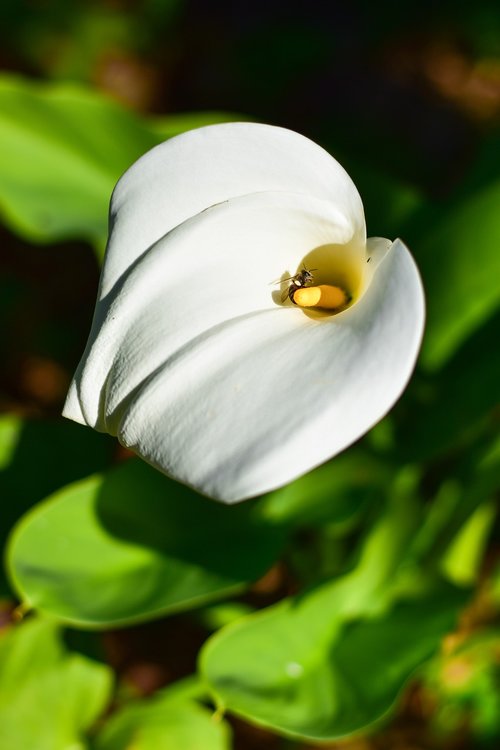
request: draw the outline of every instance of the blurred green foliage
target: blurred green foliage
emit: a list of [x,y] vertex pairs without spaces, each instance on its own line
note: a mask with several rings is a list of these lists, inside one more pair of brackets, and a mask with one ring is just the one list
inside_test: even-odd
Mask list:
[[0,80],[0,157],[2,164],[0,191],[0,209],[6,222],[17,232],[30,240],[51,241],[77,237],[89,240],[103,254],[107,231],[107,205],[114,185],[123,172],[146,151],[166,138],[197,126],[236,118],[227,115],[212,113],[153,119],[145,122],[111,101],[84,88],[68,85],[47,86],[4,75]]
[[225,721],[213,721],[212,712],[191,699],[171,695],[168,689],[159,693],[150,701],[136,701],[114,715],[97,738],[94,750],[122,750],[133,742],[134,750],[177,750],[182,747],[188,750],[195,750],[203,748],[207,750],[229,750],[231,746],[230,730]]
[[82,741],[85,732],[102,712],[109,701],[112,684],[111,670],[78,654],[66,652],[61,642],[59,629],[54,623],[34,619],[4,635],[0,643],[0,747],[16,747],[23,750],[36,747],[42,750],[66,750],[70,747],[79,748],[85,747]]
[[[140,2],[8,2],[0,10],[4,72],[0,79],[0,210],[3,223],[0,310],[4,318],[0,432],[1,538],[8,548],[0,640],[0,747],[57,748],[225,750],[233,745],[227,723],[211,720],[209,702],[274,731],[253,735],[234,721],[235,747],[302,747],[300,738],[335,738],[363,728],[368,750],[399,750],[413,745],[434,750],[499,746],[498,708],[500,575],[496,504],[500,473],[498,430],[500,223],[500,19],[496,2],[403,4],[369,2],[284,5],[276,0],[246,3],[157,0]],[[369,235],[402,236],[416,257],[426,288],[428,321],[420,364],[400,403],[365,439],[331,462],[275,493],[235,508],[218,507],[134,460],[115,466],[122,458],[112,440],[57,418],[73,361],[84,344],[97,282],[97,259],[105,247],[108,201],[117,178],[143,152],[163,140],[198,125],[237,119],[265,120],[297,129],[323,143],[348,168],[364,199]],[[16,614],[36,609],[21,625],[10,614],[15,596],[22,603]],[[73,650],[63,644],[61,626],[72,623]],[[157,624],[131,627],[132,623],[168,615]],[[404,686],[412,678],[417,709]],[[186,682],[177,679],[197,669],[200,676]],[[424,728],[417,739],[409,731],[417,722]],[[81,627],[100,631],[83,638]],[[393,739],[392,725],[404,739]]]

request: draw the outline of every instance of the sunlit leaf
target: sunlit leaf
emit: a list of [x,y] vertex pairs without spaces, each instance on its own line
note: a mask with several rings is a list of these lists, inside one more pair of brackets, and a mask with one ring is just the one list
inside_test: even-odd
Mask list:
[[[53,241],[68,238],[85,238],[102,249],[106,241],[109,199],[114,185],[120,176],[138,157],[158,143],[186,128],[206,124],[203,113],[179,116],[171,121],[167,117],[151,122],[141,119],[118,104],[97,93],[78,85],[40,83],[4,74],[0,79],[0,210],[6,223],[17,233],[35,241]],[[217,113],[206,114],[209,123],[219,121]],[[222,121],[233,118],[223,114]]]
[[23,424],[22,419],[16,415],[5,414],[0,417],[0,471],[8,467],[12,460],[19,440]]
[[[441,639],[453,626],[463,598],[450,587],[429,596],[395,603],[390,610],[376,616],[355,617],[345,605],[347,593],[342,591],[340,581],[337,587],[331,586],[250,616],[222,630],[208,642],[202,656],[202,669],[219,705],[250,720],[288,734],[318,739],[336,738],[353,732],[375,721],[391,708],[403,686],[415,669],[437,649]],[[334,602],[339,609],[332,613]]]
[[155,138],[135,117],[99,95],[73,85],[44,85],[4,75],[0,83],[1,116],[0,121],[1,176],[0,201],[5,220],[18,232],[32,239],[45,241],[77,236],[101,244],[105,241],[109,197],[114,183],[130,162],[155,143]]
[[351,573],[229,625],[209,640],[202,651],[201,669],[219,707],[285,734],[316,739],[331,739],[351,733],[375,721],[391,708],[405,683],[416,668],[436,650],[442,637],[454,624],[458,609],[464,602],[462,593],[450,585],[425,583],[397,573],[414,530],[414,524],[404,518],[408,509],[395,506],[387,517],[383,517],[368,538],[358,565]]
[[143,700],[124,708],[111,717],[97,737],[94,750],[123,750],[128,747],[137,750],[227,750],[231,747],[229,726],[223,720],[214,720],[213,712],[192,701],[171,699],[167,690],[148,700]]
[[58,631],[54,624],[42,619],[32,619],[10,631],[4,631],[0,639],[0,662],[2,667],[0,671],[0,694],[5,695],[10,690],[15,689],[20,682],[27,682],[45,669],[49,668],[60,660],[64,654]]
[[86,476],[93,471],[101,470],[108,465],[115,447],[114,442],[106,436],[91,432],[65,420],[24,420],[14,415],[5,415],[0,421],[0,496],[1,500],[0,527],[0,546],[4,545],[7,536],[15,522],[36,502],[63,485]]
[[27,605],[56,616],[62,620],[88,626],[97,626],[143,620],[169,612],[195,607],[204,602],[238,590],[264,573],[280,553],[284,534],[283,528],[259,518],[258,505],[251,502],[233,507],[217,504],[170,480],[140,461],[132,460],[109,474],[90,478],[64,489],[26,515],[12,535],[8,556],[8,564],[15,588]]
[[20,625],[0,637],[0,747],[21,750],[67,750],[87,747],[83,733],[92,726],[108,702],[111,686],[110,672],[107,668],[77,654],[68,653],[62,646],[56,624],[41,620],[32,620]]
[[491,502],[479,506],[461,530],[448,550],[442,564],[443,573],[452,581],[460,585],[470,585],[476,582],[485,551],[491,529],[496,517],[496,505]]

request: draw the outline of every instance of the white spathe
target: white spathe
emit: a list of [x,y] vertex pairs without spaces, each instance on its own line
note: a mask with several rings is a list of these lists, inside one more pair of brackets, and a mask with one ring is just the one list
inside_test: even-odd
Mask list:
[[[64,411],[66,417],[109,433],[161,471],[211,497],[231,504],[286,484],[344,449],[382,418],[403,391],[414,366],[423,331],[424,301],[420,278],[410,253],[400,240],[366,239],[364,213],[359,194],[346,172],[329,154],[299,133],[251,122],[211,126],[188,132],[153,149],[132,166],[118,182],[111,201],[110,233],[94,319],[87,347],[70,388]],[[316,283],[341,283],[353,296],[352,306],[337,315],[314,314],[280,301],[282,287],[271,282],[297,273],[304,264],[313,269]]]

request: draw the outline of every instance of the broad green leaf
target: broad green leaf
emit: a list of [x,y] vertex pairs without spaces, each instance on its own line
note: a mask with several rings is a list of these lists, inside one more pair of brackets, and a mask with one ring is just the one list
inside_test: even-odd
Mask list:
[[132,622],[198,606],[206,601],[240,590],[249,582],[261,576],[280,553],[285,530],[260,518],[258,502],[225,507],[207,499],[164,476],[141,461],[132,460],[107,475],[93,477],[65,488],[27,514],[14,531],[8,550],[8,565],[14,586],[27,606],[49,613],[64,621],[91,627]]
[[208,641],[201,654],[201,671],[220,709],[231,711],[252,721],[288,735],[320,740],[337,738],[355,731],[375,721],[391,708],[405,683],[416,668],[436,650],[442,637],[454,624],[458,608],[464,603],[463,594],[451,585],[440,583],[435,586],[401,567],[418,519],[408,519],[408,507],[395,505],[381,519],[367,539],[357,566],[352,572],[227,626]]
[[139,701],[118,711],[106,724],[95,740],[95,750],[123,750],[128,747],[137,750],[227,750],[231,747],[229,726],[224,721],[215,719],[212,712],[191,700],[172,700],[168,690],[154,696],[152,699]]
[[[107,436],[94,433],[66,420],[23,420],[13,415],[5,415],[0,421],[0,547],[4,546],[7,536],[18,519],[36,502],[63,485],[88,475],[92,471],[101,470],[108,465],[115,449],[114,441]],[[0,587],[4,586],[3,571],[0,575]]]
[[73,85],[53,85],[41,84],[5,75],[0,81],[0,164],[0,206],[5,219],[17,232],[31,239],[45,241],[77,236],[104,245],[107,227],[107,207],[113,186],[120,174],[143,152],[155,144],[156,139],[139,120],[116,104],[99,95]]
[[[73,84],[46,84],[4,74],[0,79],[0,210],[6,223],[16,232],[31,240],[50,241],[76,237],[88,240],[102,249],[106,241],[109,199],[114,185],[123,172],[141,155],[162,140],[190,127],[205,124],[203,113],[179,116],[171,121],[166,117],[153,121],[142,120],[118,104],[91,90]],[[207,113],[208,123],[219,121],[217,113]],[[221,114],[222,122],[233,118],[227,114]]]
[[104,709],[110,697],[111,675],[109,669],[77,654],[67,653],[62,645],[56,625],[50,622],[34,619],[20,625],[0,637],[0,747],[21,750],[77,750],[87,747],[84,737],[85,731],[91,727]]
[[9,631],[2,631],[0,638],[0,696],[5,696],[19,685],[30,680],[43,670],[51,667],[63,657],[63,650],[58,631],[54,624],[44,619],[31,619]]
[[[500,240],[500,182],[497,180],[448,206],[445,215],[426,226],[418,246],[415,250],[418,263],[423,276],[426,291],[428,320],[422,353],[422,361],[427,368],[433,369],[441,366],[467,337],[493,314],[498,305],[500,297],[498,278],[500,270],[500,257],[498,251]],[[421,220],[425,226],[425,213]]]
[[202,652],[201,669],[218,705],[247,719],[288,735],[317,739],[334,739],[354,732],[377,720],[392,707],[405,683],[415,670],[436,651],[442,638],[454,625],[458,609],[463,603],[463,597],[451,587],[444,587],[426,596],[396,602],[390,609],[376,615],[355,616],[347,604],[350,588],[343,579],[336,584],[280,604],[228,626],[210,639]]

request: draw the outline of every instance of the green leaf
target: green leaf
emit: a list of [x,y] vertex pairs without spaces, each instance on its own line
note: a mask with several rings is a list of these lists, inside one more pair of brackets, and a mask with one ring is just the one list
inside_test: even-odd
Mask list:
[[87,747],[82,734],[92,726],[105,707],[110,697],[111,683],[111,674],[108,668],[79,655],[66,652],[61,643],[57,626],[51,622],[35,619],[17,626],[0,638],[0,747],[11,748],[18,750],[76,750]]
[[[0,496],[2,506],[0,516],[0,547],[4,546],[7,537],[16,521],[35,503],[62,485],[88,475],[92,471],[100,470],[109,464],[116,445],[111,438],[85,429],[67,420],[23,420],[14,415],[6,415],[0,419]],[[0,590],[4,585],[3,570],[0,574]]]
[[426,289],[428,319],[421,360],[428,369],[439,368],[469,335],[492,315],[498,305],[500,297],[498,278],[500,270],[500,257],[498,251],[500,240],[500,182],[497,180],[461,199],[453,202],[442,217],[426,226],[426,214],[421,217],[421,223],[425,230],[415,251]]
[[489,536],[496,517],[497,507],[492,501],[479,506],[460,531],[447,551],[442,563],[443,574],[450,580],[459,585],[471,585],[477,581]]
[[11,463],[18,444],[23,423],[21,418],[17,415],[5,414],[0,417],[0,471],[4,470]]
[[0,206],[5,219],[14,230],[30,239],[45,241],[77,236],[104,245],[107,228],[107,207],[114,183],[127,166],[143,152],[155,144],[156,139],[135,117],[104,97],[73,85],[54,85],[40,84],[4,75],[0,81],[0,164]]
[[[397,602],[387,611],[374,616],[354,616],[347,605],[349,586],[342,591],[345,580],[280,604],[229,626],[210,639],[202,652],[201,668],[218,705],[254,722],[288,735],[320,740],[337,738],[354,732],[377,720],[392,707],[405,683],[417,667],[435,652],[442,638],[452,627],[463,598],[455,589],[447,587],[417,599]],[[332,613],[332,604],[338,609]]]
[[90,627],[133,622],[192,607],[239,590],[265,572],[279,554],[285,533],[284,528],[260,518],[258,503],[249,502],[234,506],[219,505],[167,478],[141,461],[132,460],[108,474],[87,479],[64,489],[26,515],[13,533],[8,550],[8,567],[14,585],[26,605],[51,614],[64,621]]
[[276,522],[297,525],[321,526],[327,523],[343,523],[352,520],[368,502],[380,498],[380,491],[384,492],[387,481],[391,479],[391,469],[385,466],[360,448],[354,448],[284,487],[268,495],[263,502],[262,513],[265,517]]
[[[142,120],[118,104],[84,87],[70,84],[48,84],[35,82],[4,74],[0,79],[0,209],[5,221],[14,231],[31,240],[50,241],[76,237],[88,240],[103,249],[107,233],[108,205],[112,190],[119,177],[139,156],[161,141],[188,128],[206,124],[203,113],[148,121]],[[208,123],[219,121],[217,113],[206,113]],[[223,114],[219,117],[223,122],[232,119],[231,115]]]
[[401,566],[419,518],[409,518],[409,506],[395,502],[377,524],[367,539],[357,566],[352,572],[227,626],[209,640],[202,651],[200,664],[202,673],[220,709],[227,709],[256,723],[287,735],[320,740],[337,738],[351,733],[377,720],[391,708],[405,683],[416,668],[436,650],[442,637],[453,626],[458,609],[465,601],[462,592],[445,583],[433,584]]
[[243,602],[233,601],[223,602],[211,605],[198,611],[196,620],[208,631],[213,632],[249,614],[254,611],[254,607]]
[[231,747],[229,726],[222,720],[214,720],[213,713],[192,701],[171,699],[167,690],[151,699],[140,701],[121,710],[112,716],[98,736],[95,743],[95,750],[123,750],[130,747],[136,750],[227,750]]
[[4,695],[24,682],[30,681],[40,672],[51,667],[63,657],[63,649],[61,645],[57,628],[54,624],[42,619],[31,619],[9,632],[4,631],[0,639],[0,695]]

